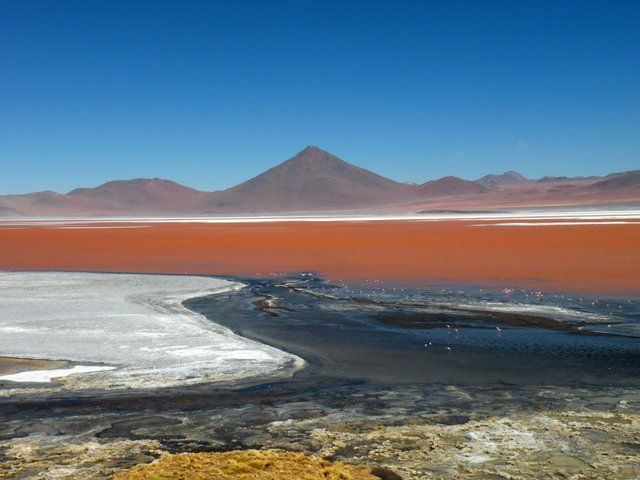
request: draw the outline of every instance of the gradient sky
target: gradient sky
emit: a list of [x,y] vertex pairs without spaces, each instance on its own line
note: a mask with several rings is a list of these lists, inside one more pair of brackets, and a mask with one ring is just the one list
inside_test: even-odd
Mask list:
[[251,1],[62,1],[0,0],[0,194],[50,189],[64,192],[78,186],[94,186],[111,179],[160,176],[206,190],[225,188],[246,179],[292,156],[306,145],[317,145],[344,159],[397,180],[420,182],[449,174],[469,178],[512,169],[534,178],[544,175],[588,175],[640,168],[640,1],[562,2],[526,1]]

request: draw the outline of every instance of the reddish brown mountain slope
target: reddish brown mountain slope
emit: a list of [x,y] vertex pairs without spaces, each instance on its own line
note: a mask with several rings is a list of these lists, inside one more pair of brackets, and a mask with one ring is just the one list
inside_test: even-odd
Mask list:
[[241,184],[226,190],[209,194],[202,206],[204,211],[261,212],[326,210],[337,210],[379,206],[406,201],[415,197],[415,187],[390,180],[372,172],[350,164],[325,151],[310,145],[290,159]]

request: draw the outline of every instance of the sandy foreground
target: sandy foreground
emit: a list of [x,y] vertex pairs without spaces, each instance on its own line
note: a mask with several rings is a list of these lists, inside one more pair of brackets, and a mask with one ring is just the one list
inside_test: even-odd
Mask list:
[[[398,475],[375,475],[387,480],[462,479],[561,479],[602,480],[637,479],[640,472],[637,453],[640,428],[636,391],[583,391],[574,387],[561,390],[543,389],[527,395],[554,402],[551,408],[533,409],[508,395],[491,393],[482,408],[477,403],[478,398],[484,398],[484,392],[468,392],[450,385],[436,393],[446,403],[437,411],[428,406],[434,398],[423,400],[418,392],[373,392],[374,402],[391,399],[390,409],[369,408],[362,397],[339,413],[318,399],[308,400],[317,415],[283,419],[287,406],[262,407],[271,421],[232,431],[246,448],[293,451],[333,461],[337,459],[361,467],[362,476],[346,476],[353,473],[339,467],[338,478],[370,478],[363,472],[393,472]],[[120,412],[91,417],[85,432],[76,435],[35,433],[0,442],[4,458],[0,465],[0,477],[38,480],[45,478],[64,480],[88,479],[103,480],[115,474],[117,479],[209,478],[238,480],[240,468],[252,478],[278,479],[331,478],[332,466],[302,459],[291,453],[282,454],[282,458],[267,458],[271,468],[256,471],[263,459],[248,459],[246,453],[236,451],[229,454],[170,455],[165,445],[150,433],[134,438],[95,438],[95,433],[123,420],[130,421],[140,413]],[[161,436],[185,434],[216,446],[216,424],[225,424],[230,411],[204,413],[212,419],[209,428],[193,430],[193,412],[166,412],[176,421]],[[82,417],[62,418],[56,427],[63,433],[83,421]],[[17,419],[11,423],[16,427],[35,424],[54,429],[52,420],[32,422]],[[576,396],[596,404],[605,401],[609,408],[593,408],[576,401]],[[469,417],[452,423],[445,420],[449,411],[458,412],[452,418]],[[298,469],[304,467],[307,478],[292,468],[292,462]],[[278,477],[276,471],[284,469],[289,475]],[[509,413],[505,415],[502,408],[507,405]]]
[[421,221],[411,217],[393,220],[356,218],[284,219],[257,217],[251,219],[149,219],[24,222],[6,222],[0,226],[0,270],[73,270],[119,272],[188,273],[230,275],[259,275],[313,271],[331,280],[355,281],[381,279],[410,284],[452,284],[477,283],[599,293],[637,294],[640,289],[640,221],[634,213],[569,214],[560,212],[552,215],[433,216]]

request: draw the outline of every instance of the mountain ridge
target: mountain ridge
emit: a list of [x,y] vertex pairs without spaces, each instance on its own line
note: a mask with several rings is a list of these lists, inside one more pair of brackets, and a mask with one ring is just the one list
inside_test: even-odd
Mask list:
[[419,205],[441,204],[446,206],[469,205],[473,207],[516,205],[580,204],[615,201],[640,203],[640,170],[612,173],[603,177],[546,177],[536,180],[531,180],[512,170],[499,174],[488,174],[474,181],[448,176],[418,184],[398,182],[347,162],[315,146],[308,146],[289,159],[237,185],[218,191],[202,191],[162,178],[139,178],[109,181],[95,187],[74,189],[64,194],[48,190],[38,192],[0,196],[0,213],[3,217],[31,215],[100,215],[158,213],[188,214],[269,212],[366,210],[392,208],[409,210]]

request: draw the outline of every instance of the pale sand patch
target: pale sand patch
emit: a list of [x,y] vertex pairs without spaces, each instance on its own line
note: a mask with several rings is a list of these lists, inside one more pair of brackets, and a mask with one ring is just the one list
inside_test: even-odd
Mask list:
[[49,383],[54,379],[66,377],[70,375],[81,373],[87,373],[111,370],[115,369],[115,367],[105,366],[97,366],[77,365],[70,368],[61,369],[25,371],[13,374],[0,376],[0,380],[17,382]]
[[8,375],[24,371],[37,370],[47,370],[61,368],[67,366],[68,362],[53,360],[39,360],[19,358],[0,357],[0,375]]

